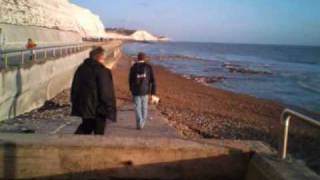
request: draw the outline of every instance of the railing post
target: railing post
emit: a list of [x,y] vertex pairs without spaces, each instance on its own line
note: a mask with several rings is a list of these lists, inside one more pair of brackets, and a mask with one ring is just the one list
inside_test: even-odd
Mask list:
[[47,57],[47,50],[45,48],[44,53],[44,58],[46,61]]
[[283,125],[283,137],[281,149],[281,159],[286,159],[287,153],[288,140],[289,130],[291,116],[287,116],[284,121],[283,123],[282,121]]
[[31,50],[34,62],[35,61],[37,61],[37,51],[35,50]]
[[9,67],[8,66],[8,55],[6,53],[4,58],[5,64],[5,68]]
[[[3,51],[1,47],[0,50],[0,59],[2,65],[3,57]],[[0,67],[1,69],[1,65]]]
[[55,50],[57,49],[53,48],[53,56],[55,59],[56,54],[55,53]]
[[302,114],[289,109],[285,109],[282,113],[281,116],[280,121],[282,128],[279,129],[281,129],[279,143],[279,158],[283,160],[285,160],[287,156],[288,142],[289,134],[289,130],[290,122],[292,117],[296,117],[297,118],[303,122],[318,128],[320,128],[320,121],[314,119],[309,117]]
[[21,51],[21,65],[24,65],[24,51]]

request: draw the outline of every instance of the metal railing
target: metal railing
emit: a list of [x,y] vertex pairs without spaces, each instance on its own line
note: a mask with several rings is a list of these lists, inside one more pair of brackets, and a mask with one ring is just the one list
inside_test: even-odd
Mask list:
[[22,49],[4,50],[0,50],[0,69],[4,69],[9,67],[12,66],[19,66],[33,62],[45,61],[49,59],[54,59],[70,55],[71,54],[83,51],[97,44],[98,43],[83,43],[79,44],[72,44],[59,46],[43,47],[31,49]]
[[281,143],[280,146],[279,155],[281,159],[285,160],[287,155],[288,137],[289,131],[290,121],[292,117],[296,117],[300,120],[306,123],[315,127],[320,128],[320,121],[318,121],[310,117],[309,117],[297,112],[290,109],[286,109],[282,112],[281,117],[281,123],[283,127],[283,139],[279,142]]

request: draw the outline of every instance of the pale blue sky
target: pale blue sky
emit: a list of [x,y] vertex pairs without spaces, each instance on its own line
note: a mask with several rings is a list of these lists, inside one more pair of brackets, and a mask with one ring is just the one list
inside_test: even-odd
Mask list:
[[168,36],[174,40],[179,41],[214,42],[253,43],[272,44],[288,44],[311,45],[320,45],[320,0],[70,0],[79,5],[90,9],[95,13],[99,15],[106,27],[120,27],[136,29],[145,29],[155,34]]

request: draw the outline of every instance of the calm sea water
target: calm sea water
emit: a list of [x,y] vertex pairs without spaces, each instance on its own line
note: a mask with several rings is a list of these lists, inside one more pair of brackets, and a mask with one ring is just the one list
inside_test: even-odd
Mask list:
[[[250,45],[230,44],[208,43],[185,43],[171,42],[169,43],[160,43],[150,44],[134,43],[126,44],[124,50],[129,54],[135,54],[140,51],[146,52],[147,54],[155,56],[162,56],[161,60],[154,60],[153,63],[159,64],[168,68],[178,73],[187,75],[206,76],[210,77],[215,76],[222,76],[227,78],[223,81],[211,85],[217,87],[230,91],[252,95],[261,98],[273,100],[289,106],[294,106],[316,112],[320,112],[320,47],[292,46],[266,45]],[[236,72],[230,72],[225,65],[257,72],[269,72],[256,74]]]

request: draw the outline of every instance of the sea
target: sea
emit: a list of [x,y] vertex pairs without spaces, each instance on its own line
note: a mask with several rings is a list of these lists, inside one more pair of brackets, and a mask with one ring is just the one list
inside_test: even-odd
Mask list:
[[134,55],[141,51],[150,56],[153,64],[157,64],[166,67],[172,71],[185,76],[214,78],[219,77],[220,81],[209,83],[209,85],[229,91],[245,94],[265,99],[273,100],[291,108],[298,108],[313,112],[320,112],[320,47],[304,46],[274,45],[236,44],[216,43],[203,43],[181,42],[169,42],[167,43],[129,43],[124,46],[124,50],[127,54]]

